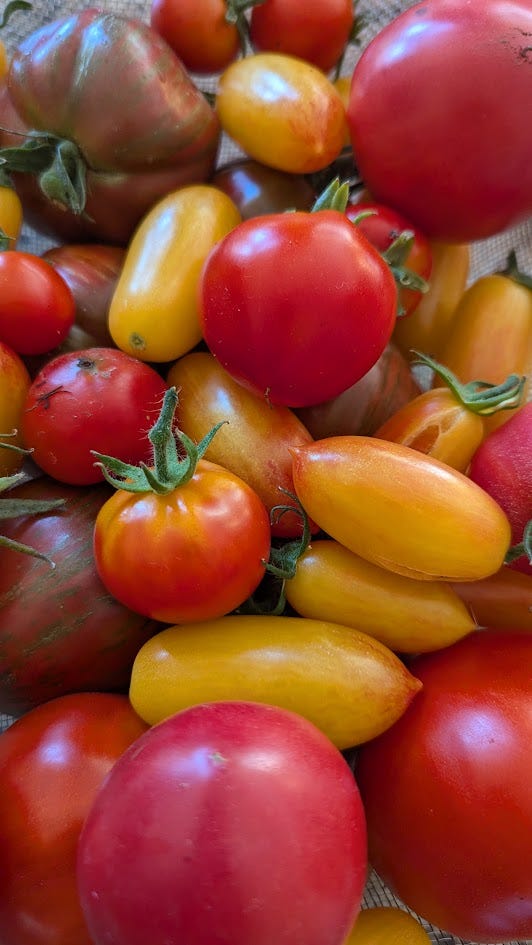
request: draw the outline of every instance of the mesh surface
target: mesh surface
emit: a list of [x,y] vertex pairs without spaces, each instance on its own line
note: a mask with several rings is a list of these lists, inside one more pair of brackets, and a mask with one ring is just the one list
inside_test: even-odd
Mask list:
[[[97,6],[130,16],[136,16],[148,23],[150,4],[149,0],[103,0],[99,4],[95,0],[33,0],[33,10],[29,13],[16,13],[3,33],[2,38],[8,48],[12,48],[18,40],[38,26],[69,13]],[[516,249],[521,269],[532,272],[532,220],[493,238],[472,245],[470,281],[503,267],[510,250]],[[384,25],[404,10],[414,5],[414,0],[357,0],[356,9],[364,24],[360,34],[360,46],[351,48],[345,60],[343,71],[346,75],[351,71],[361,50]],[[364,902],[364,906],[389,905],[401,905],[375,874],[368,881]],[[41,253],[53,244],[25,226],[19,248]],[[423,922],[424,926],[433,942],[439,945],[471,945],[462,939],[454,937]],[[224,164],[238,156],[240,152],[230,141],[224,138],[220,150],[220,163]],[[215,87],[215,79],[194,77],[202,89],[212,91]],[[7,728],[12,720],[8,716],[0,714],[0,730]],[[529,945],[531,943],[511,941],[502,945]]]

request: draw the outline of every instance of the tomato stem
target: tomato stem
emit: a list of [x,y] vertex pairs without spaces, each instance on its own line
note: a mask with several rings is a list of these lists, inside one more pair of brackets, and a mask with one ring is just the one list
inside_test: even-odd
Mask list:
[[[61,507],[66,503],[64,499],[48,500],[10,498],[1,498],[0,503],[0,521],[8,519],[48,512]],[[29,546],[0,534],[0,548],[5,548],[44,560],[53,568],[55,564],[48,556]],[[10,489],[24,481],[24,473],[17,473],[10,476],[0,477],[0,493]]]
[[412,363],[424,365],[432,369],[447,385],[461,404],[469,410],[482,416],[489,416],[500,410],[515,409],[523,402],[526,377],[513,374],[509,375],[502,383],[497,385],[482,381],[473,381],[463,385],[450,370],[430,357],[412,348],[415,359]]
[[515,250],[511,250],[508,255],[505,269],[499,274],[506,276],[521,285],[532,290],[532,276],[519,269],[519,267]]
[[349,182],[345,181],[341,185],[339,177],[335,177],[316,198],[310,212],[318,212],[324,210],[336,210],[345,214],[349,198]]
[[525,526],[523,533],[522,541],[511,547],[508,551],[505,557],[505,564],[509,564],[524,555],[528,558],[530,564],[532,565],[532,518]]

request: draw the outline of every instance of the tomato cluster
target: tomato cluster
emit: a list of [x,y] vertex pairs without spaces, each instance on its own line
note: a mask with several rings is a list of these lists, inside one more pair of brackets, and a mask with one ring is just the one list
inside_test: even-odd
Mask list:
[[[35,30],[0,59],[0,709],[14,720],[0,736],[0,943],[12,945],[428,945],[424,923],[479,944],[532,938],[532,802],[530,790],[532,611],[532,282],[513,251],[500,271],[480,272],[471,265],[473,243],[531,215],[530,133],[524,120],[532,14],[528,0],[471,1],[437,0],[410,5],[359,51],[349,75],[342,63],[365,20],[350,0],[152,0],[143,19],[94,8],[75,9]],[[406,908],[369,908],[364,895],[372,868]],[[43,253],[27,249],[24,224],[52,239]],[[220,161],[222,138],[242,153],[232,163]],[[13,0],[0,23],[27,3]]]

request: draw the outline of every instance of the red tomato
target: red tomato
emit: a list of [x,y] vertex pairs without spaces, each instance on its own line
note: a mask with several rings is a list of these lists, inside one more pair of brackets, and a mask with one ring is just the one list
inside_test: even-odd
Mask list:
[[0,339],[18,353],[24,355],[42,354],[55,348],[65,339],[74,322],[75,304],[71,290],[59,274],[39,256],[17,250],[9,250],[0,253]]
[[326,72],[332,69],[340,58],[348,42],[354,21],[353,0],[308,0],[304,3],[299,0],[265,0],[252,8],[250,20],[250,36],[252,45],[258,50],[278,52],[300,57]]
[[373,198],[397,209],[430,237],[449,242],[467,242],[491,236],[532,213],[532,174],[530,124],[522,119],[530,105],[530,36],[532,32],[532,7],[529,0],[468,0],[467,4],[449,0],[422,0],[389,23],[368,45],[355,66],[347,115],[357,166]]
[[482,943],[532,938],[532,792],[530,786],[530,747],[532,740],[532,691],[531,686],[532,636],[481,630],[443,650],[414,659],[409,667],[424,685],[403,716],[385,734],[361,747],[355,771],[368,818],[369,854],[373,867],[409,907],[433,924],[467,940]]
[[103,476],[90,451],[94,449],[129,462],[149,461],[151,454],[147,433],[158,414],[167,384],[153,368],[117,349],[98,347],[59,355],[43,366],[34,379],[27,395],[22,420],[24,445],[33,450],[32,458],[38,466],[55,479],[75,485],[83,485],[101,481]]
[[151,0],[150,21],[152,28],[164,38],[188,70],[198,73],[211,73],[220,72],[236,58],[241,48],[240,36],[236,24],[228,21],[226,17],[228,10],[226,0]]
[[214,355],[236,380],[273,403],[297,407],[323,402],[351,386],[373,366],[387,345],[394,326],[397,294],[393,275],[379,253],[342,213],[335,209],[310,213],[298,212],[268,215],[244,221],[215,246],[205,263],[200,284],[200,316],[205,340]]
[[0,765],[2,772],[2,790],[0,794],[0,924],[2,941],[14,945],[93,945],[81,909],[76,887],[76,848],[81,827],[102,781],[119,757],[148,728],[134,713],[126,696],[91,693],[66,696],[51,701],[27,713],[0,736]]
[[80,839],[78,865],[79,894],[94,944],[145,945],[284,945],[342,945],[359,910],[366,873],[364,816],[356,784],[342,755],[318,729],[298,715],[276,707],[246,702],[220,702],[200,705],[184,710],[149,730],[115,766],[90,813]]
[[[532,518],[532,401],[519,409],[507,422],[490,433],[478,448],[472,458],[468,476],[493,497],[505,512],[511,524],[513,545],[522,542],[524,528]],[[532,575],[532,565],[524,555],[512,562],[511,566]]]

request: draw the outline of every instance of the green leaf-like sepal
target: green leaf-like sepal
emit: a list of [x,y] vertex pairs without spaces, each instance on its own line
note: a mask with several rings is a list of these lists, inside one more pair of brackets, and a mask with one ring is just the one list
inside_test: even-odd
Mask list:
[[511,547],[508,551],[505,557],[505,564],[509,564],[524,555],[528,558],[529,563],[532,565],[532,520],[530,520],[524,528],[522,541]]
[[340,179],[336,176],[328,185],[316,199],[312,207],[310,212],[318,212],[324,210],[336,210],[345,214],[349,198],[349,182],[340,183]]
[[523,401],[526,376],[511,374],[502,383],[497,385],[483,381],[473,381],[463,385],[458,379],[448,368],[426,355],[412,348],[412,352],[416,357],[412,363],[426,366],[432,369],[445,383],[464,407],[481,416],[489,416],[501,410],[513,409],[521,405]]

